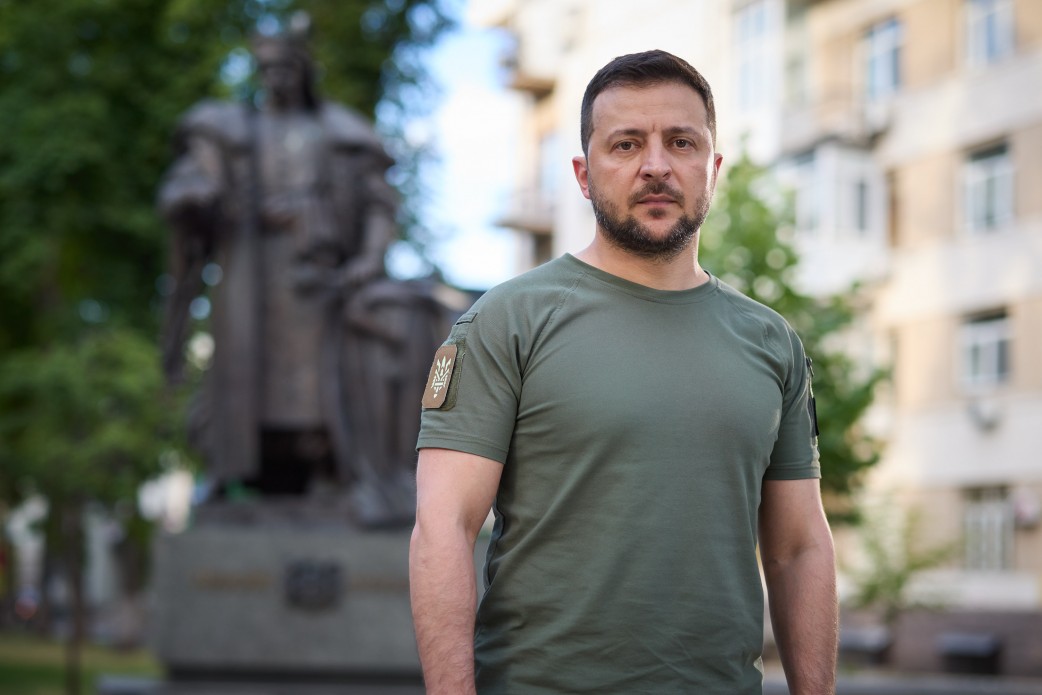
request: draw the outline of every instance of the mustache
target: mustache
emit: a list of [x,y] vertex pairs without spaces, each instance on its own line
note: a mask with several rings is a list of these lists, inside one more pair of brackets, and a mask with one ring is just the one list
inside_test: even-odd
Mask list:
[[682,206],[684,203],[684,195],[679,189],[675,189],[663,181],[654,181],[647,184],[629,197],[628,203],[632,206],[638,204],[643,197],[654,195],[667,195]]

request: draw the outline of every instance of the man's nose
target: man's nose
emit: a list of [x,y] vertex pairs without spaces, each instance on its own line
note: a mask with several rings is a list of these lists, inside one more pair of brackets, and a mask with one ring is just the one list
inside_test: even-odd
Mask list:
[[650,144],[645,148],[640,173],[643,178],[649,180],[668,178],[671,172],[671,165],[665,148],[659,144]]

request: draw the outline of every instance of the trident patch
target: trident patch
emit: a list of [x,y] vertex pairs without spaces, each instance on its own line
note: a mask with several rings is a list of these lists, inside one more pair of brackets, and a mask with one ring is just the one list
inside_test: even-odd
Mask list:
[[430,409],[439,409],[445,404],[457,356],[458,348],[454,343],[440,347],[435,355],[421,403],[423,408]]

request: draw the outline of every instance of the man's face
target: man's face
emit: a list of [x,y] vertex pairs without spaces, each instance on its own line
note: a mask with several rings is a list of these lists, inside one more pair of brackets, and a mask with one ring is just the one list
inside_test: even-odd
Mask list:
[[666,259],[674,257],[689,245],[708,213],[721,159],[714,151],[704,103],[700,95],[688,86],[677,83],[663,83],[645,87],[616,87],[603,91],[594,101],[592,115],[593,128],[588,147],[589,156],[573,158],[575,174],[585,197],[591,200],[600,234],[612,245],[643,257]]

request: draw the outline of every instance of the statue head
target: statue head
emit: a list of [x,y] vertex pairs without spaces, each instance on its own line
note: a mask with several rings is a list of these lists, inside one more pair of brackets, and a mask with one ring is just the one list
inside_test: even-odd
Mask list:
[[252,41],[252,51],[260,79],[265,91],[266,100],[275,110],[302,106],[308,109],[316,109],[318,102],[314,82],[314,65],[308,45],[310,21],[306,13],[298,12],[291,18],[288,28],[274,35],[256,34]]

